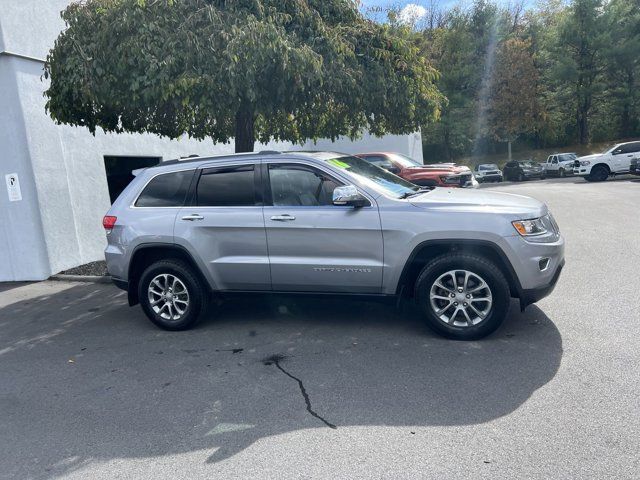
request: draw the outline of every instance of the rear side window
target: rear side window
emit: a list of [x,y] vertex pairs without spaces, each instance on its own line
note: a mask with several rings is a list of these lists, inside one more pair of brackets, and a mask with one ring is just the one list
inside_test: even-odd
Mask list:
[[196,198],[196,204],[199,206],[252,206],[256,205],[254,165],[242,166],[208,170],[204,171],[200,177],[197,187]]
[[623,153],[632,153],[639,152],[640,150],[640,142],[636,142],[625,145],[622,148]]
[[183,206],[194,171],[184,171],[162,174],[155,177],[148,183],[138,198],[135,204],[136,207],[179,207]]

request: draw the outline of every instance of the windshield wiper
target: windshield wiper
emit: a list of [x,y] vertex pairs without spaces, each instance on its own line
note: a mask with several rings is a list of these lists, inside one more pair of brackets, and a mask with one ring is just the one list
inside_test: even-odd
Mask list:
[[420,187],[420,189],[416,191],[410,192],[406,192],[399,197],[400,199],[404,199],[418,195],[432,190],[434,188],[432,187]]

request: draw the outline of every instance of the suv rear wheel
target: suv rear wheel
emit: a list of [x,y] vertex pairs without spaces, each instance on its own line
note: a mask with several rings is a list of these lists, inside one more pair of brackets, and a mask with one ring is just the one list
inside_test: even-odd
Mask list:
[[510,300],[510,293],[508,283],[499,268],[491,261],[473,254],[448,253],[434,259],[424,267],[417,280],[415,296],[430,328],[440,334],[449,338],[461,340],[474,340],[487,336],[498,328],[504,320],[508,311]]
[[188,329],[195,325],[202,317],[207,304],[207,298],[206,291],[190,266],[181,260],[161,260],[150,265],[142,274],[138,287],[139,298],[142,309],[150,320],[161,328],[174,331]]

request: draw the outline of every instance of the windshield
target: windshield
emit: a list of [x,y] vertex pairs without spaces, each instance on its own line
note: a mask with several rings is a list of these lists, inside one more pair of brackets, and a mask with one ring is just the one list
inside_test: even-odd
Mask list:
[[480,171],[493,170],[498,170],[498,166],[495,164],[483,164],[485,165],[480,165],[478,170]]
[[423,191],[420,187],[402,179],[399,177],[360,158],[352,156],[344,156],[326,159],[326,162],[339,169],[377,191],[393,198],[405,198],[408,196]]
[[399,164],[404,168],[408,168],[418,166],[423,166],[423,165],[411,158],[402,154],[394,153],[388,155],[390,158]]
[[561,161],[575,160],[577,157],[578,156],[574,153],[568,153],[566,154],[562,154],[558,155],[558,160]]
[[520,162],[522,166],[527,167],[533,167],[535,166],[533,162],[531,161],[524,161]]

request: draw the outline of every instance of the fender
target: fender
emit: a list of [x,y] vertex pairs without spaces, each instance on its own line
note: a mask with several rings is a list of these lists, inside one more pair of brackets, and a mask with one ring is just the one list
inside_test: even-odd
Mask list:
[[484,240],[460,239],[453,238],[449,239],[443,239],[427,240],[420,243],[416,246],[407,259],[404,266],[396,288],[396,294],[400,294],[410,275],[411,267],[413,262],[420,252],[427,248],[441,248],[445,251],[455,251],[466,250],[473,251],[475,248],[488,249],[497,256],[500,262],[499,266],[505,275],[509,284],[515,288],[511,293],[521,299],[523,290],[515,271],[510,261],[502,249],[496,244],[492,242]]
[[[138,253],[145,250],[160,249],[171,250],[178,253],[176,257],[184,260],[191,265],[197,275],[198,275],[205,285],[212,289],[212,285],[209,279],[203,271],[200,265],[193,256],[184,246],[173,243],[143,243],[136,246],[131,253],[128,274],[128,282],[120,280],[114,282],[118,287],[128,291],[128,297],[129,305],[132,306],[139,302],[138,296],[135,267],[137,267],[135,259]],[[167,256],[159,256],[158,259],[165,258]]]

